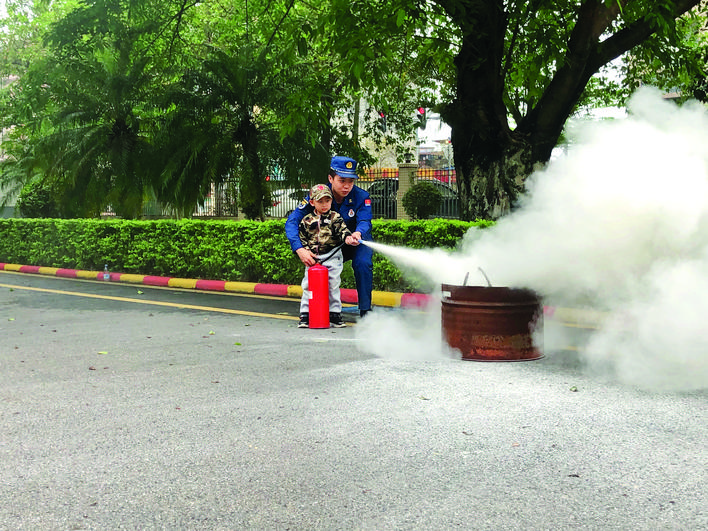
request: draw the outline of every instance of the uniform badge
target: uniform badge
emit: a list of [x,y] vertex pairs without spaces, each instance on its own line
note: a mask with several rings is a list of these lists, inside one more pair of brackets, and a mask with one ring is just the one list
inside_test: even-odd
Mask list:
[[298,206],[298,209],[302,209],[306,207],[309,203],[309,202],[304,199],[303,199]]
[[353,209],[350,209],[348,213],[348,216],[351,218],[355,216],[355,213]]
[[367,198],[366,200],[365,198],[364,204],[365,206],[370,207],[371,205],[371,200]]

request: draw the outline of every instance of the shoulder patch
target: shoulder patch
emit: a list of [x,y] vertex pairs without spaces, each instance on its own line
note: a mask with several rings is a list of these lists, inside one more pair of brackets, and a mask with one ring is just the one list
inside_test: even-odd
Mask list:
[[369,207],[371,206],[371,200],[370,198],[366,198],[364,202],[364,206]]
[[298,209],[302,209],[309,205],[309,202],[304,199],[303,199],[298,206]]

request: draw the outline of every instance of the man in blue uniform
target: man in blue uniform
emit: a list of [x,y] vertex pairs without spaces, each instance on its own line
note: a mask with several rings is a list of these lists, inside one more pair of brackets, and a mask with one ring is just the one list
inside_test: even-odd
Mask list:
[[[371,222],[372,217],[371,202],[368,192],[355,185],[357,162],[353,159],[341,156],[334,156],[331,161],[328,179],[333,198],[331,210],[337,211],[343,218],[352,235],[358,241],[356,246],[345,245],[342,249],[344,261],[351,260],[357,288],[359,310],[362,317],[371,309],[371,297],[373,285],[373,251],[370,247],[358,244],[359,240],[372,241]],[[286,234],[292,249],[298,256],[302,263],[309,267],[315,264],[315,255],[303,247],[299,237],[298,228],[300,221],[313,210],[308,195],[289,216],[285,225]]]

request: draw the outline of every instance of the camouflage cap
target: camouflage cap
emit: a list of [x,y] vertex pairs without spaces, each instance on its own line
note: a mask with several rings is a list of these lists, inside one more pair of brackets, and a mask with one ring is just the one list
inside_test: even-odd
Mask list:
[[321,184],[317,184],[312,187],[309,194],[311,200],[316,201],[324,197],[328,197],[333,198],[332,193],[330,189],[327,185]]

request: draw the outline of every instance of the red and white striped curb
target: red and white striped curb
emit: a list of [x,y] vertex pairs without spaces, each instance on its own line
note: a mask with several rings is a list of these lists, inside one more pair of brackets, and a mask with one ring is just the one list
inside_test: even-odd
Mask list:
[[[302,294],[302,288],[298,285],[240,282],[217,280],[193,279],[111,272],[109,281],[153,286],[252,294],[300,298]],[[104,272],[4,263],[0,263],[0,270],[23,273],[70,278],[104,281]],[[431,296],[426,294],[372,291],[372,304],[376,306],[383,306],[409,308],[423,308],[431,301]],[[342,302],[349,304],[358,304],[358,296],[355,289],[341,289]]]

